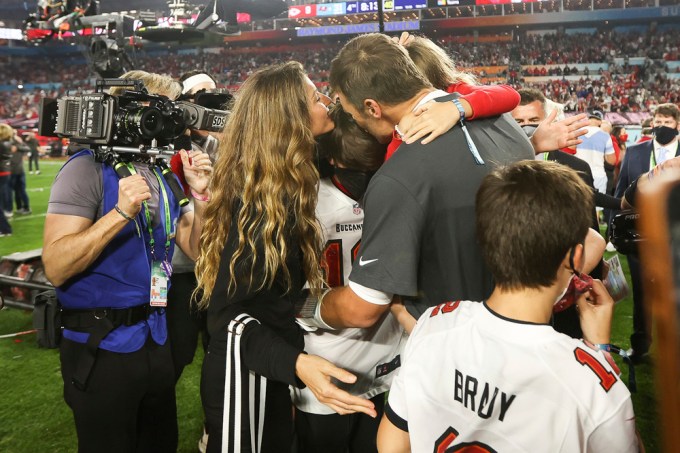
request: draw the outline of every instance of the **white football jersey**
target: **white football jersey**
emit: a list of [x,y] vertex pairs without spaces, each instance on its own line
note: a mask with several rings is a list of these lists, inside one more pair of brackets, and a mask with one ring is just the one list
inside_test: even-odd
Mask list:
[[629,392],[599,351],[592,350],[579,341],[556,332],[551,326],[514,321],[494,313],[483,303],[465,301],[447,303],[431,308],[422,315],[406,345],[402,367],[391,388],[386,414],[393,424],[409,433],[412,452],[435,452],[458,451],[466,446],[477,452],[637,452],[634,416]]
[[[396,370],[400,365],[400,353],[406,341],[406,334],[394,316],[388,311],[381,321],[367,329],[350,328],[334,331],[319,330],[305,333],[305,351],[322,357],[357,376],[356,383],[349,385],[336,382],[338,386],[358,396],[370,398],[388,390]],[[326,242],[325,255],[327,280],[330,286],[342,286],[347,284],[350,270],[360,244],[364,213],[359,204],[336,188],[330,180],[324,179],[320,183],[317,207],[317,216],[323,228],[324,238]],[[310,390],[306,388],[293,390],[293,399],[296,407],[305,412],[316,414],[334,414],[333,410],[318,401]]]

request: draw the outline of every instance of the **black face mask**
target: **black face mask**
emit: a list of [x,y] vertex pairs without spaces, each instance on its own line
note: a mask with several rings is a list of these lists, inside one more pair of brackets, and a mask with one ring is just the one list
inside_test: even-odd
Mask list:
[[375,171],[362,171],[335,167],[334,170],[335,177],[337,180],[349,194],[350,197],[357,201],[361,200],[368,186],[371,179],[375,173]]
[[527,136],[528,137],[532,137],[535,132],[538,126],[538,124],[526,124],[521,126],[522,129]]
[[678,130],[676,129],[665,126],[659,126],[654,128],[653,128],[655,139],[658,143],[662,145],[666,145],[672,141],[678,134]]

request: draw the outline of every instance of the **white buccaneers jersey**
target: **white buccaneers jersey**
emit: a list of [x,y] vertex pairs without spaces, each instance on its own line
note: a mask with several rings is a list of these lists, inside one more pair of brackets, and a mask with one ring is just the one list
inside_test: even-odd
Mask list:
[[[405,343],[406,335],[398,322],[388,311],[383,319],[370,328],[364,329],[351,328],[334,331],[321,330],[305,333],[305,352],[321,356],[357,376],[357,383],[350,385],[335,382],[341,387],[355,395],[370,398],[388,390],[396,370],[400,364],[400,353]],[[326,243],[325,254],[326,278],[330,286],[346,286],[353,261],[360,244],[364,213],[359,204],[336,188],[330,180],[324,179],[320,183],[317,207],[317,217],[321,223]],[[317,414],[334,414],[333,410],[318,401],[307,388],[294,390],[294,403],[301,411]]]
[[592,350],[579,341],[556,332],[551,326],[514,321],[492,312],[485,304],[464,301],[441,304],[426,311],[419,320],[405,348],[402,367],[391,388],[386,415],[394,425],[409,433],[412,452],[474,451],[479,452],[615,452],[619,453],[637,451],[634,416],[629,392],[599,351]]

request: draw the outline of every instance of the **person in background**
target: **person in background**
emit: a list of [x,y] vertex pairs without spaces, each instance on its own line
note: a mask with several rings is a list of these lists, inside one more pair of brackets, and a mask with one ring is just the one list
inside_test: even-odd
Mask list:
[[26,191],[26,179],[24,167],[24,156],[30,152],[30,148],[25,143],[17,133],[11,141],[11,149],[12,153],[11,162],[11,169],[10,186],[14,194],[14,199],[16,207],[17,214],[30,214],[31,212],[28,194]]
[[13,214],[12,190],[11,189],[11,171],[12,141],[15,134],[13,128],[7,124],[1,123],[0,126],[0,208],[6,218],[12,218]]
[[615,147],[618,146],[617,163],[614,169],[614,175],[613,173],[614,183],[610,195],[614,195],[620,172],[622,162],[625,157],[629,135],[624,125],[618,124],[613,126],[611,136],[612,134],[612,140],[615,145]]
[[594,110],[588,113],[589,126],[586,127],[587,133],[582,137],[583,142],[576,147],[576,156],[589,164],[594,178],[594,184],[597,190],[602,193],[607,193],[607,184],[608,180],[604,164],[606,162],[612,165],[616,162],[615,152],[613,147],[612,140],[608,132],[603,131],[600,126],[604,118],[603,112]]
[[638,140],[636,144],[651,140],[654,138],[653,132],[653,128],[651,127],[653,118],[650,117],[644,120],[641,124],[642,129],[641,130],[641,135]]
[[[615,194],[618,197],[623,197],[630,185],[635,183],[643,174],[653,170],[656,166],[679,155],[680,149],[678,138],[678,132],[680,128],[680,109],[674,104],[669,103],[657,105],[652,120],[653,139],[629,147],[623,160]],[[634,255],[627,255],[633,290],[633,332],[630,337],[631,349],[627,352],[633,361],[638,362],[648,353],[652,338],[651,322],[646,314],[644,303],[644,288],[639,258]]]
[[[587,246],[589,250],[583,272],[597,278],[602,277],[602,257],[604,250],[605,242],[599,232],[599,224],[596,211],[594,206],[605,196],[594,188],[591,170],[588,164],[575,156],[559,150],[555,150],[544,153],[536,153],[536,160],[553,161],[573,169],[592,191],[590,201],[594,203],[591,213],[591,226],[587,236]],[[549,103],[541,91],[530,88],[519,89],[521,99],[520,104],[510,114],[530,137],[552,112],[551,108],[556,103]],[[582,338],[582,333],[576,306],[572,305],[564,310],[554,314],[552,321],[555,330],[575,338]],[[621,201],[615,200],[618,205]]]
[[33,168],[35,165],[35,174],[38,175],[40,174],[39,164],[40,156],[40,145],[38,140],[36,137],[34,132],[27,132],[24,137],[24,141],[30,150],[29,155],[29,174],[34,174]]

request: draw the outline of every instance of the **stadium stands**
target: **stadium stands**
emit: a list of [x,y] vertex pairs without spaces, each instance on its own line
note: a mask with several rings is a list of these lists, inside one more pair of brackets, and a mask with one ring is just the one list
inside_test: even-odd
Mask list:
[[[522,36],[519,43],[502,34],[478,37],[475,43],[469,36],[440,37],[440,42],[461,66],[474,73],[485,83],[510,83],[516,86],[533,86],[541,89],[548,97],[565,104],[567,111],[581,111],[595,107],[606,112],[632,112],[647,111],[661,102],[680,102],[680,29],[670,29],[656,33],[601,31],[595,33],[555,34],[534,31]],[[297,60],[302,62],[313,80],[322,85],[326,85],[330,63],[342,44],[307,44],[225,49],[208,49],[202,52],[189,48],[174,54],[166,50],[137,54],[137,68],[176,76],[192,68],[201,67],[215,74],[220,85],[235,89],[257,68],[280,61]],[[69,90],[87,90],[92,88],[93,75],[88,69],[84,58],[52,58],[0,57],[0,79],[6,82],[0,86],[0,118],[27,119],[36,118],[39,99],[44,96],[57,96]]]

